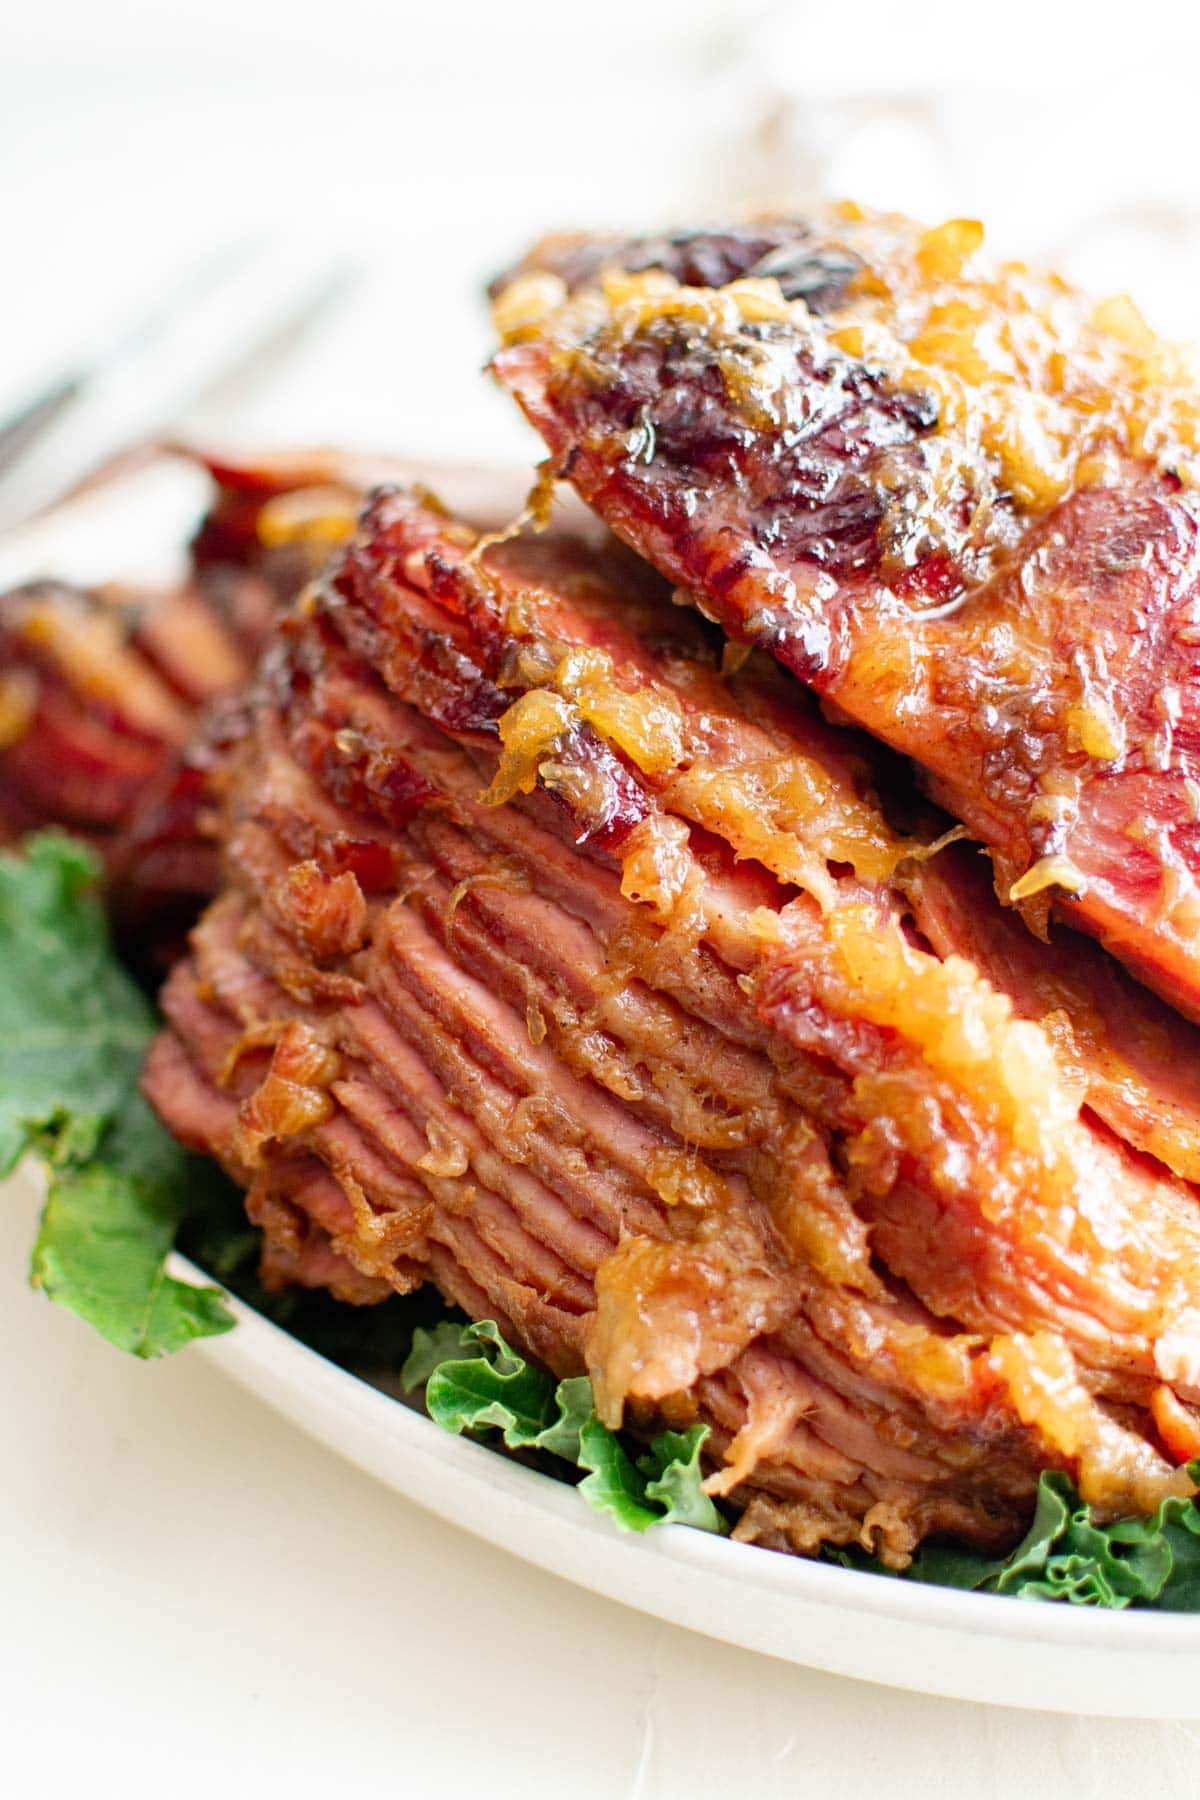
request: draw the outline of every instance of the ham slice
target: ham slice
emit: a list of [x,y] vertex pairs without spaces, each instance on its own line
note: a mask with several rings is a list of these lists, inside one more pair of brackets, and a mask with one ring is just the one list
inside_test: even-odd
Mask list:
[[804,224],[767,223],[732,256],[725,234],[584,246],[552,240],[498,287],[497,316],[507,341],[492,366],[549,445],[551,464],[608,524],[738,640],[766,648],[826,700],[921,766],[931,794],[993,852],[998,891],[1044,933],[1048,907],[1095,936],[1178,1009],[1200,1018],[1200,721],[1196,390],[1181,358],[1152,336],[1128,301],[1095,306],[1060,282],[1017,265],[984,266],[974,222],[958,220],[932,231],[846,209]]
[[[318,516],[312,486],[321,474],[326,517],[332,464],[324,463],[276,462],[256,469],[252,494],[249,473],[234,465],[212,466],[217,485],[211,510],[195,536],[192,578],[177,588],[149,591],[114,584],[89,591],[43,580],[0,595],[0,837],[58,824],[123,860],[116,843],[149,793],[172,778],[169,771],[204,707],[245,687],[278,611],[312,572],[313,558],[302,551],[303,521]],[[351,524],[362,489],[342,501],[342,518]],[[293,542],[284,546],[283,501],[292,509]],[[258,532],[272,505],[277,509],[274,527]]]

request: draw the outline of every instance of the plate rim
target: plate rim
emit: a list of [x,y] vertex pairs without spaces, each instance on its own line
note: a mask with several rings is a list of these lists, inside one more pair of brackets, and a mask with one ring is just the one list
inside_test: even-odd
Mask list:
[[[407,1498],[483,1539],[580,1586],[708,1635],[838,1673],[860,1673],[822,1658],[764,1646],[762,1631],[726,1621],[696,1624],[690,1599],[665,1612],[657,1600],[631,1598],[617,1565],[634,1555],[724,1588],[731,1584],[779,1618],[782,1610],[857,1617],[928,1637],[1055,1655],[1068,1651],[1095,1671],[1096,1658],[1153,1665],[1169,1673],[1182,1660],[1200,1675],[1200,1615],[1082,1608],[917,1584],[774,1553],[678,1525],[663,1525],[642,1536],[626,1533],[579,1501],[570,1487],[497,1454],[489,1447],[444,1432],[433,1421],[307,1346],[231,1294],[236,1330],[195,1342],[211,1361],[333,1451],[374,1474]],[[862,1676],[921,1691],[1059,1711],[1095,1711],[1065,1692],[982,1693],[972,1678],[939,1678],[932,1686],[911,1671]],[[514,1510],[546,1517],[579,1551],[580,1568],[565,1570],[562,1555],[527,1540],[524,1525],[515,1533],[501,1529],[501,1513],[513,1525]],[[1136,1698],[1127,1710],[1117,1693],[1103,1709],[1143,1718],[1184,1716],[1179,1707]],[[168,1264],[178,1279],[212,1285],[211,1277],[176,1251]],[[413,1455],[412,1479],[399,1479],[391,1466],[400,1450]]]

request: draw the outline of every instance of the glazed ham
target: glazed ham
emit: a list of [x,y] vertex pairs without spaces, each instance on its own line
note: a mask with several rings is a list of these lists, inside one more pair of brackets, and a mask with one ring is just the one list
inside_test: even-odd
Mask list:
[[[161,613],[45,589],[10,598],[0,793],[34,795],[38,743],[66,749],[64,792],[108,850],[115,903],[137,939],[181,897],[213,896],[167,980],[144,1090],[172,1132],[228,1169],[263,1234],[263,1275],[367,1306],[426,1282],[563,1375],[588,1372],[601,1417],[638,1433],[703,1421],[708,1486],[737,1512],[740,1537],[795,1552],[858,1543],[900,1568],[931,1534],[1003,1551],[1027,1526],[1042,1470],[1066,1470],[1097,1516],[1142,1515],[1193,1485],[1182,1465],[1200,1454],[1200,902],[1200,776],[1192,768],[1196,418],[1191,378],[1125,302],[1092,308],[1063,284],[1010,264],[988,273],[969,221],[930,231],[844,209],[828,216],[645,239],[550,239],[496,286],[500,377],[547,439],[551,459],[533,495],[460,474],[449,511],[387,466],[309,458],[214,468],[220,494],[195,543],[196,582]],[[251,640],[238,624],[234,578],[256,582],[266,648],[247,687]],[[553,476],[593,507],[544,527]],[[237,652],[218,675],[213,619]]]
[[740,642],[765,647],[828,702],[921,765],[929,792],[993,852],[997,890],[1044,935],[1049,908],[1094,935],[1175,1007],[1200,1018],[1200,769],[1197,765],[1200,626],[1197,387],[1183,357],[1153,337],[1128,300],[1093,305],[1062,282],[1011,263],[990,270],[979,255],[981,228],[962,219],[931,231],[848,207],[812,220],[643,240],[549,239],[495,289],[504,343],[493,368],[548,443],[552,464],[609,525]]
[[153,596],[116,590],[89,592],[46,582],[0,595],[0,818],[8,835],[53,822],[102,842],[126,821],[139,795],[186,738],[196,709],[210,698],[246,683],[253,665],[253,649],[237,636],[206,593],[195,587]]
[[[1195,1154],[1195,1096],[1184,1073],[1158,1093],[1165,1031],[1190,1050],[1193,1028],[1114,973],[1147,1012],[1139,1056],[1113,1040],[1112,987],[1089,986],[1058,937],[1022,962],[973,857],[923,823],[901,829],[877,801],[873,752],[824,720],[768,658],[730,656],[722,638],[620,547],[589,549],[560,534],[492,543],[400,491],[372,500],[356,536],[278,631],[222,767],[224,884],[163,991],[168,1026],[147,1064],[146,1092],[170,1127],[245,1184],[271,1280],[310,1282],[365,1304],[425,1280],[564,1374],[587,1369],[608,1422],[707,1421],[713,1487],[739,1509],[741,1536],[796,1550],[861,1541],[899,1567],[930,1532],[1001,1547],[1020,1534],[1042,1467],[1067,1468],[1100,1512],[1143,1512],[1189,1483],[1173,1466],[1200,1447],[1200,1213],[1179,1169]],[[972,934],[981,968],[957,953]]]
[[[148,791],[164,778],[204,707],[245,687],[280,607],[292,598],[314,567],[313,539],[319,535],[318,562],[327,553],[334,486],[330,462],[293,458],[255,466],[209,465],[218,488],[193,545],[193,576],[177,588],[150,591],[113,585],[88,591],[45,580],[0,595],[0,837],[48,825],[62,826],[110,853]],[[340,506],[344,537],[363,491],[342,483]]]
[[[213,500],[191,543],[192,576],[181,586],[153,592],[114,585],[87,591],[44,580],[0,595],[0,844],[45,826],[59,826],[91,842],[107,863],[109,905],[122,945],[137,963],[161,967],[218,883],[218,863],[210,826],[218,766],[243,727],[238,702],[276,618],[351,532],[366,492],[383,478],[415,478],[414,466],[379,457],[329,452],[291,453],[240,461],[179,452],[201,461],[214,483]],[[519,510],[526,485],[522,474],[465,465],[436,471],[457,505],[481,525],[503,525]]]

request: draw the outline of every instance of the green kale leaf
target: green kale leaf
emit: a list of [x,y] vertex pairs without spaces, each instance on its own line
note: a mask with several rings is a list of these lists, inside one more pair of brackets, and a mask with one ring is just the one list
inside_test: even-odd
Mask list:
[[586,1472],[577,1490],[594,1507],[609,1514],[621,1529],[640,1531],[670,1520],[713,1532],[725,1530],[724,1519],[702,1488],[700,1454],[709,1428],[698,1424],[685,1433],[664,1432],[634,1461],[618,1437],[596,1417],[590,1380],[580,1376],[559,1381],[512,1350],[492,1320],[464,1326],[446,1323],[414,1333],[413,1347],[400,1376],[408,1392],[425,1385],[425,1406],[436,1423],[451,1433],[499,1431],[506,1448],[546,1452]]
[[715,1504],[702,1488],[703,1474],[699,1455],[709,1431],[707,1427],[697,1424],[684,1433],[667,1431],[654,1439],[647,1454],[638,1459],[638,1468],[646,1478],[646,1498],[664,1508],[666,1519],[709,1531],[720,1531],[721,1520]]
[[23,855],[0,854],[0,1176],[8,1174],[28,1151],[42,1161],[48,1177],[48,1196],[32,1258],[31,1278],[52,1299],[72,1310],[118,1347],[144,1358],[169,1353],[193,1338],[227,1331],[234,1322],[218,1289],[187,1286],[167,1276],[163,1264],[182,1218],[202,1203],[208,1187],[218,1176],[182,1150],[155,1118],[137,1090],[142,1060],[157,1023],[154,1010],[116,960],[95,890],[100,869],[89,850],[63,835],[48,832],[28,840]]
[[[1168,1611],[1200,1611],[1200,1511],[1192,1498],[1167,1498],[1152,1517],[1098,1524],[1063,1473],[1046,1471],[1041,1477],[1035,1514],[1026,1538],[1006,1558],[990,1559],[961,1548],[927,1545],[906,1573],[908,1579],[981,1591],[1111,1609],[1146,1606]],[[1188,1466],[1193,1480],[1200,1480],[1200,1462]]]

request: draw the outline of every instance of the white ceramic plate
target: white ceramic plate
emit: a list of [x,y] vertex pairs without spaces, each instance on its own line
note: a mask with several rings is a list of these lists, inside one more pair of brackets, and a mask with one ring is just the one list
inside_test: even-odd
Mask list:
[[[1200,1713],[1200,1617],[1106,1612],[930,1588],[787,1557],[680,1527],[661,1527],[642,1537],[624,1534],[578,1499],[572,1489],[469,1441],[446,1435],[428,1419],[317,1355],[235,1300],[238,1327],[223,1337],[199,1341],[195,1349],[326,1446],[427,1509],[543,1569],[651,1615],[729,1642],[819,1669],[932,1694],[1048,1710],[1173,1718]],[[194,1266],[176,1256],[173,1271],[184,1279],[206,1279]]]
[[[477,1445],[443,1433],[426,1418],[321,1358],[235,1301],[239,1328],[195,1349],[326,1446],[426,1508],[543,1569],[664,1620],[807,1666],[927,1693],[1051,1710],[1172,1718],[1200,1714],[1200,1617],[1098,1612],[934,1589],[781,1556],[678,1527],[663,1527],[642,1538],[621,1533],[563,1486]],[[173,558],[204,495],[204,479],[180,464],[156,463],[122,483],[113,482],[5,542],[0,579],[10,582],[46,568],[87,581],[120,570],[147,579],[168,577],[163,545]],[[129,537],[134,515],[153,524],[153,541],[140,556]],[[184,1279],[208,1279],[179,1257],[174,1268]]]

